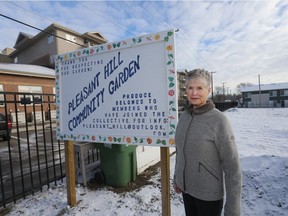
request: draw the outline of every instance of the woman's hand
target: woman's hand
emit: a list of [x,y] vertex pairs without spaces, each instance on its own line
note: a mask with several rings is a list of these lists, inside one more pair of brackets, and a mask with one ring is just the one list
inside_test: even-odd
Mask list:
[[183,192],[181,190],[177,185],[175,181],[174,180],[173,186],[175,193],[179,194],[179,193]]

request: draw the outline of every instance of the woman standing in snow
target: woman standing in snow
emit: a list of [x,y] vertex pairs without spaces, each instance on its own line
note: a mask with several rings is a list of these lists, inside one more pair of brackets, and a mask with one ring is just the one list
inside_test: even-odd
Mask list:
[[212,101],[207,100],[209,94],[211,90],[211,80],[210,73],[202,69],[195,69],[188,73],[186,79],[186,91],[189,105],[185,111],[181,115],[177,126],[175,138],[176,150],[176,159],[174,179],[174,189],[177,194],[182,192],[185,210],[187,216],[220,216],[223,208],[224,186],[226,194],[224,213],[225,216],[236,216],[240,215],[241,190],[242,184],[242,177],[239,159],[234,136],[230,125],[225,115],[216,109]]

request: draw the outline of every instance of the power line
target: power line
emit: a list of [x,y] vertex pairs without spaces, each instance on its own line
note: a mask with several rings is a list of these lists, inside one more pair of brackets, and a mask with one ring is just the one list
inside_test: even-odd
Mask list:
[[24,10],[29,12],[42,18],[48,20],[53,23],[56,22],[46,17],[42,16],[38,14],[33,11],[27,9],[18,5],[13,2],[9,1],[6,0],[5,2],[9,3]]
[[[38,28],[36,27],[20,21],[4,15],[0,14],[2,16],[6,18],[19,23],[35,29],[37,30],[64,40],[78,45],[82,47],[86,47],[85,45],[79,44],[75,42],[54,34]],[[87,6],[81,2],[79,1],[74,2],[80,5],[84,8],[108,21],[114,25],[117,25],[110,19],[108,19],[100,13]],[[131,32],[127,26],[122,25],[118,23],[117,26],[130,33],[131,34],[135,34]],[[205,59],[199,54],[196,56],[201,59],[203,63],[209,67],[211,67]],[[149,6],[151,6],[151,2],[148,2],[148,3],[144,9],[143,7],[142,13],[144,10],[147,14],[147,11],[151,16],[155,15],[149,12],[151,11],[145,9]],[[141,14],[132,7],[129,10],[135,12],[133,13],[139,16],[139,17],[143,17],[143,13]],[[188,41],[185,35],[178,36],[182,37],[182,41],[191,46],[191,45]],[[163,11],[158,8],[153,6],[154,10],[163,15],[164,17]],[[179,47],[181,50],[189,56],[191,55],[185,48]],[[171,28],[171,25],[166,22],[167,21],[162,21],[163,25],[168,27]],[[28,11],[37,15],[37,14],[17,5],[13,4],[13,6],[14,5],[24,10]],[[155,23],[149,23],[152,25],[157,26]],[[42,16],[38,15],[39,16],[43,18]]]
[[77,1],[75,2],[91,12],[101,17],[114,25],[120,27],[124,30],[132,34],[132,33],[128,31],[127,27],[118,23],[117,24],[117,25],[112,21],[108,19],[104,16],[102,14],[98,13],[94,10],[93,10],[85,5],[84,6],[83,2]]
[[83,45],[73,41],[67,39],[52,33],[41,29],[36,27],[20,21],[4,15],[2,14],[0,14],[0,16],[1,16],[8,19],[21,24],[37,30],[41,32],[43,32],[47,34],[47,35],[51,35],[53,36],[69,42],[73,43],[82,47],[86,47],[85,48],[87,47]]

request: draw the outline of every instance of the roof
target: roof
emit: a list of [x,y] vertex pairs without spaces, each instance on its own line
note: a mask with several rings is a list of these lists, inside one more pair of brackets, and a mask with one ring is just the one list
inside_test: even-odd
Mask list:
[[45,67],[36,65],[21,64],[7,63],[0,63],[0,74],[8,74],[12,75],[29,76],[38,77],[51,78],[55,79],[55,71],[56,70]]
[[33,39],[33,35],[22,32],[20,32],[15,43],[14,47],[21,43],[24,43],[26,41],[31,40]]
[[[275,90],[288,89],[288,82],[284,83],[279,83],[265,84],[261,84],[260,86],[260,90],[262,91]],[[242,92],[250,92],[259,91],[259,85],[252,85],[250,86],[244,86],[242,87],[241,85],[240,90]]]
[[47,36],[47,34],[52,33],[54,34],[56,29],[61,29],[61,30],[84,38],[86,37],[93,41],[99,43],[97,44],[107,43],[107,40],[98,32],[86,32],[85,34],[81,34],[73,30],[60,25],[56,23],[53,23],[47,27],[36,35],[34,36],[26,33],[20,32],[17,39],[14,48],[17,49],[13,52],[12,52],[10,56],[13,57],[17,55],[20,51],[27,47],[32,45],[34,43],[42,38]]
[[94,31],[92,32],[87,32],[83,34],[82,33],[82,37],[88,37],[90,39],[95,41],[95,40],[100,44],[109,42],[108,41],[108,40],[104,38],[102,34],[98,32],[94,32]]

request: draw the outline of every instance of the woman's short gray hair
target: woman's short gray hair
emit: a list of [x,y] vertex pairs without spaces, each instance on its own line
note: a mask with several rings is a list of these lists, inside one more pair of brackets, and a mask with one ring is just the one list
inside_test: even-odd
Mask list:
[[188,84],[191,80],[198,79],[203,79],[207,81],[207,87],[210,87],[211,83],[211,74],[207,71],[203,69],[196,69],[192,70],[187,73],[186,80],[186,88]]

